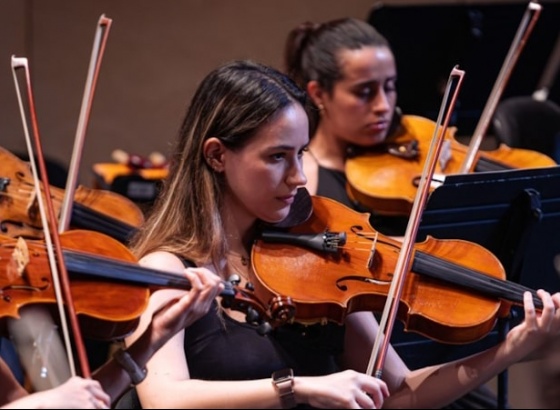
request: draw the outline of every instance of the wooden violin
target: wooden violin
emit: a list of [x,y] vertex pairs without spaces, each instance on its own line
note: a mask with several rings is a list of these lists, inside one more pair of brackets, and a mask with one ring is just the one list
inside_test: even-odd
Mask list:
[[[366,150],[346,160],[347,191],[349,196],[367,208],[384,215],[406,215],[410,213],[424,164],[428,147],[436,125],[433,121],[419,116],[403,115],[400,130],[383,146]],[[475,171],[480,172],[513,169],[550,167],[557,165],[553,159],[537,151],[514,148],[501,144],[497,149],[489,151],[477,151]],[[434,173],[432,190],[443,183],[445,176],[458,173],[467,153],[468,147],[457,141],[455,137],[456,128],[448,128],[441,154]]]
[[[1,233],[13,237],[22,236],[28,238],[42,238],[44,234],[34,188],[34,182],[28,162],[23,161],[0,146],[0,223]],[[125,243],[130,234],[144,221],[144,215],[138,206],[127,198],[111,191],[91,189],[79,185],[74,196],[75,204],[72,209],[71,226],[77,228],[97,230]],[[59,213],[65,190],[51,186],[50,190],[57,211]]]
[[[66,267],[70,275],[75,311],[79,318],[81,327],[85,335],[98,340],[111,340],[122,339],[135,329],[141,315],[147,306],[151,291],[161,288],[190,289],[190,283],[186,278],[173,273],[147,268],[138,265],[135,257],[125,245],[108,236],[95,231],[71,230],[60,235]],[[17,239],[0,235],[1,296],[0,305],[0,318],[8,317],[19,318],[18,309],[29,304],[41,304],[54,307],[56,300],[48,257],[44,241]],[[253,316],[267,313],[249,293],[228,282],[224,282],[225,287],[220,296],[222,305],[229,308],[245,312]]]
[[[313,200],[313,213],[307,221],[287,230],[265,230],[252,249],[253,284],[255,297],[264,303],[275,325],[292,321],[308,324],[329,321],[342,323],[347,315],[356,311],[381,311],[385,302],[401,247],[400,242],[380,234],[371,227],[368,214],[356,212],[331,199],[315,196]],[[430,237],[424,241],[414,245],[414,253],[399,304],[398,318],[405,323],[405,328],[441,342],[457,344],[468,343],[481,339],[494,327],[497,318],[505,316],[513,305],[523,305],[523,292],[529,289],[505,279],[505,272],[499,260],[482,246],[462,240],[438,240]],[[535,306],[542,309],[542,302],[532,290]]]

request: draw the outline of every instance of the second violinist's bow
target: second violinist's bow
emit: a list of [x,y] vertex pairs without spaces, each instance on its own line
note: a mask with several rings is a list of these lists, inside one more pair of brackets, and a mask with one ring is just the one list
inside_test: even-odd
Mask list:
[[[399,301],[401,297],[407,274],[410,268],[415,241],[422,213],[426,203],[434,171],[448,125],[465,72],[455,67],[451,70],[429,150],[424,167],[403,242],[396,265],[394,274],[380,322],[380,326],[370,358],[366,373],[381,379],[384,362],[395,319],[396,320]],[[451,99],[448,106],[449,96],[454,85],[455,85]],[[447,114],[445,112],[447,106]]]
[[507,55],[482,113],[479,121],[471,138],[466,156],[459,172],[461,174],[470,173],[473,169],[475,158],[484,136],[487,130],[496,107],[515,64],[540,14],[542,7],[535,1],[531,1],[528,6]]

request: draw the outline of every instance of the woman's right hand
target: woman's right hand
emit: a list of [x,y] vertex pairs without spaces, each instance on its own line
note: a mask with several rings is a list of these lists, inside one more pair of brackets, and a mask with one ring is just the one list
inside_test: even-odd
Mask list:
[[356,409],[365,408],[378,409],[382,407],[385,399],[389,396],[389,391],[387,386],[383,380],[361,373],[349,370],[329,375],[314,377],[296,377],[294,380],[294,389],[298,403],[304,402],[315,408],[337,408]]

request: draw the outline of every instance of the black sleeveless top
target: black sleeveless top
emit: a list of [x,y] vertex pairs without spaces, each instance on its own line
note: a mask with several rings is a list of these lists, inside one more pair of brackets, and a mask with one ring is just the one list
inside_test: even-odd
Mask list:
[[334,324],[305,326],[297,324],[281,326],[264,335],[259,334],[255,325],[239,322],[218,311],[216,303],[207,314],[185,330],[185,350],[191,378],[210,380],[246,380],[268,378],[274,371],[286,368],[292,368],[295,375],[324,375],[339,371],[335,357],[342,352],[343,346],[344,327]]
[[370,223],[374,229],[387,236],[403,236],[405,232],[408,221],[408,217],[396,216],[388,216],[376,214],[375,211],[367,209],[360,204],[351,200],[348,196],[346,189],[347,179],[344,172],[319,166],[318,179],[317,195],[327,197],[335,200],[359,212],[368,212],[371,214],[370,219]]

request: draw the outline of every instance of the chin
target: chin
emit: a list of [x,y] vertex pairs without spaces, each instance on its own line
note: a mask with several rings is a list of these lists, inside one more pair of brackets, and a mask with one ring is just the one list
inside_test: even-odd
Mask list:
[[386,141],[387,135],[386,133],[377,133],[373,134],[371,133],[356,139],[355,145],[360,146],[358,147],[366,148],[384,143]]
[[270,224],[275,224],[281,222],[288,217],[289,213],[289,207],[288,209],[279,211],[274,213],[275,214],[267,214],[267,215],[260,218],[263,221]]

